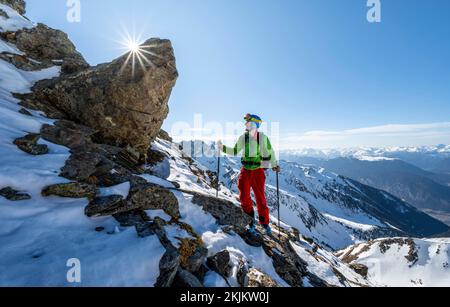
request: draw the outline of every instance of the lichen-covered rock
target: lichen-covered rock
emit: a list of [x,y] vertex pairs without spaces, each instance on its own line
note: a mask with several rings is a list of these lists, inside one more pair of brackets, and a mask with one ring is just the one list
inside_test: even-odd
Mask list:
[[96,186],[90,184],[75,182],[69,183],[57,184],[46,187],[42,192],[42,196],[47,197],[52,195],[55,196],[71,198],[87,198],[92,199],[96,196],[97,190]]
[[170,41],[159,39],[150,39],[141,46],[146,52],[147,61],[143,61],[144,69],[137,65],[133,70],[132,63],[129,59],[133,54],[126,54],[110,63],[102,64],[74,74],[50,80],[41,81],[34,86],[32,94],[23,98],[22,105],[29,106],[51,112],[55,109],[66,115],[66,118],[83,124],[98,130],[97,136],[102,142],[121,147],[131,146],[140,154],[140,160],[143,164],[150,144],[160,132],[161,127],[169,112],[168,103],[170,95],[178,77],[173,49]]
[[21,192],[15,190],[10,187],[7,187],[0,190],[0,196],[1,196],[11,201],[18,201],[27,200],[31,199],[31,196],[29,194]]
[[29,134],[25,136],[20,138],[15,139],[14,144],[21,150],[29,154],[34,155],[43,155],[48,153],[49,151],[48,146],[44,144],[37,144],[38,140],[40,139],[40,135],[38,134]]
[[173,218],[178,219],[181,217],[178,200],[171,191],[161,186],[150,183],[139,177],[134,177],[131,181],[131,186],[129,196],[127,200],[131,207],[143,210],[162,210]]
[[4,4],[9,6],[18,12],[19,14],[24,15],[26,12],[26,4],[24,0],[0,0],[0,4]]

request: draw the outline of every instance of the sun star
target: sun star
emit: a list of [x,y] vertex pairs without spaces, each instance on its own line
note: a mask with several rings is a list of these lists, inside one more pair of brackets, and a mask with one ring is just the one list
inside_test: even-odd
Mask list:
[[125,50],[127,52],[127,56],[126,60],[122,66],[120,73],[123,73],[124,69],[131,63],[131,68],[132,76],[134,77],[136,69],[136,66],[138,66],[145,72],[149,66],[154,67],[154,65],[150,58],[151,57],[160,57],[160,56],[148,50],[156,46],[148,45],[143,45],[141,41],[141,35],[131,35],[124,27],[124,34],[121,39],[121,40],[117,42],[121,45],[121,49]]

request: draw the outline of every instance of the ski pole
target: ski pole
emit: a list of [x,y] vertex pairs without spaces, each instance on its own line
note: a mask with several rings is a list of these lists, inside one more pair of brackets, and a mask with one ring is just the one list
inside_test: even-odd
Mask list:
[[222,149],[218,148],[218,158],[217,175],[217,179],[216,194],[216,198],[219,198],[219,194],[220,180],[220,172],[221,156],[221,150]]
[[281,233],[280,210],[280,197],[279,180],[279,172],[277,168],[276,175],[277,192],[277,196],[278,214],[278,222],[279,238],[281,241]]

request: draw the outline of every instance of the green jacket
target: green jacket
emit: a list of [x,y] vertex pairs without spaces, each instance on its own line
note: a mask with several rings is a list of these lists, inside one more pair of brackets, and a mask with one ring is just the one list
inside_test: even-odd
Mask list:
[[223,148],[223,152],[228,155],[237,156],[243,151],[242,164],[246,170],[256,170],[262,168],[273,168],[279,166],[276,157],[275,152],[268,137],[259,131],[257,139],[250,136],[248,132],[240,137],[236,145],[232,148],[225,146]]

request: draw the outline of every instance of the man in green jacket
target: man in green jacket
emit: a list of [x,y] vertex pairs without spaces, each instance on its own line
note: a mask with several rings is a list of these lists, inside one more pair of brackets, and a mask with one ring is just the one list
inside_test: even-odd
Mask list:
[[238,182],[238,186],[240,193],[240,199],[242,208],[245,213],[252,217],[253,221],[250,225],[248,231],[252,234],[256,234],[255,214],[251,197],[251,189],[254,192],[260,223],[269,235],[273,234],[270,225],[269,207],[268,209],[265,193],[265,182],[266,178],[265,169],[271,169],[276,172],[280,172],[280,168],[278,164],[274,150],[268,137],[258,130],[262,123],[261,117],[255,115],[247,114],[244,119],[246,123],[246,133],[240,137],[233,149],[223,145],[221,141],[219,143],[219,149],[226,154],[236,156],[243,152],[241,173]]

